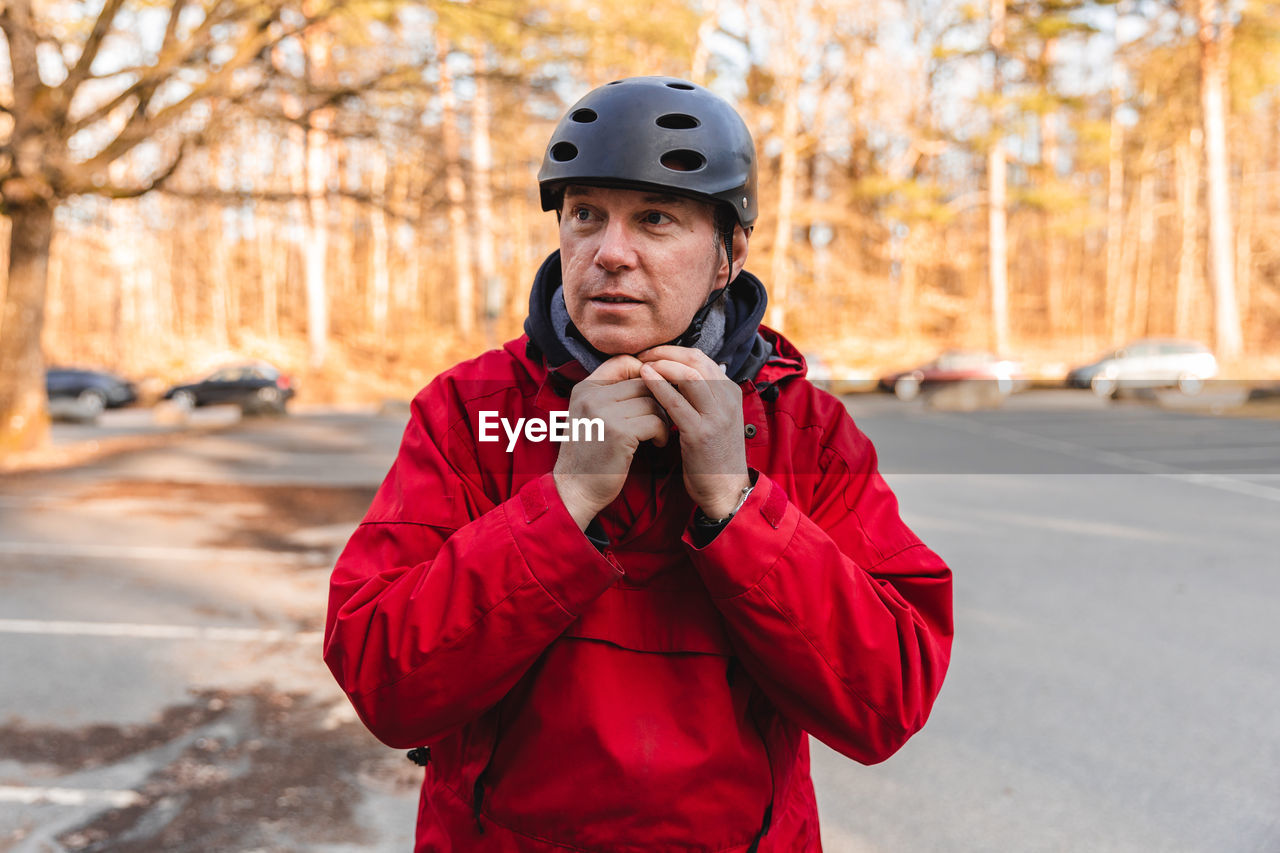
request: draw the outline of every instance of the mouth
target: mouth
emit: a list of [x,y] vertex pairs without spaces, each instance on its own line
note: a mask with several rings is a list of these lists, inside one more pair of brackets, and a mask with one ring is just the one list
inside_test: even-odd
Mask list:
[[616,304],[620,305],[629,304],[639,304],[641,300],[623,295],[611,294],[607,294],[594,297],[589,301],[602,304]]

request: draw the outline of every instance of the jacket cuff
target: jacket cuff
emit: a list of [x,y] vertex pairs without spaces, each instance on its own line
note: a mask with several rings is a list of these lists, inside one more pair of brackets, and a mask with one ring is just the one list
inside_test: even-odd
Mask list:
[[683,538],[695,567],[713,598],[729,598],[745,592],[758,584],[774,566],[792,540],[799,522],[800,511],[789,500],[782,487],[761,473],[749,498],[725,527],[705,546],[699,547],[692,531],[686,529]]
[[511,534],[535,579],[567,613],[576,616],[622,576],[623,572],[600,553],[578,527],[560,497],[552,474],[548,473],[526,484],[507,503],[506,517]]

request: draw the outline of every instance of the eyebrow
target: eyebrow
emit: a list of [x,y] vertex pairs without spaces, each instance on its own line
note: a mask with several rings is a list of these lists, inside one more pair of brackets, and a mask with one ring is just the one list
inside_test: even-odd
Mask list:
[[691,201],[686,198],[672,194],[654,194],[645,196],[643,200],[645,204],[682,204]]
[[[652,193],[644,196],[641,201],[645,204],[674,205],[683,205],[693,203],[693,199],[670,193]],[[595,187],[587,185],[571,185],[566,188],[564,198],[568,199],[577,196],[583,196],[590,197]]]

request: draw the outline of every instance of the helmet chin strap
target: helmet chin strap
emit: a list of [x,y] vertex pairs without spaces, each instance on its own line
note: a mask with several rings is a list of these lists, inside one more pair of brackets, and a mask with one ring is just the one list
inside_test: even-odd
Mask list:
[[705,303],[695,314],[689,326],[681,335],[665,344],[686,347],[693,347],[701,337],[703,326],[707,316],[714,307],[717,301],[724,299],[733,275],[733,250],[732,243],[733,233],[732,229],[725,229],[721,234],[729,266],[729,278],[724,286],[713,291],[708,297]]

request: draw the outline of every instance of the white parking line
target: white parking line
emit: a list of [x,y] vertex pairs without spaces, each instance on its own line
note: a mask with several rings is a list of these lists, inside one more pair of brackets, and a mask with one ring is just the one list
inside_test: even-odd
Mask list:
[[33,787],[0,786],[0,802],[14,802],[29,805],[45,803],[57,805],[71,806],[104,803],[115,808],[123,808],[141,803],[145,800],[134,791]]
[[15,634],[139,638],[144,639],[183,639],[222,642],[290,642],[302,644],[320,644],[323,634],[316,631],[292,632],[270,629],[219,627],[205,627],[178,625],[11,619],[0,619],[0,633]]
[[284,552],[255,549],[174,547],[166,546],[88,544],[64,542],[0,541],[0,555],[73,557],[96,559],[150,559],[174,561],[222,561],[264,564],[282,564],[295,565],[300,562],[316,564],[328,562],[328,552],[313,550],[294,552]]
[[1143,452],[1150,458],[1159,461],[1206,464],[1216,462],[1244,462],[1274,466],[1280,463],[1280,445],[1241,444],[1230,446],[1210,446],[1186,448],[1134,448]]
[[1131,471],[1148,474],[1272,501],[1280,502],[1280,489],[1224,475],[1198,472],[1161,462],[1140,458],[1109,450],[1103,450],[995,425],[980,423],[956,416],[932,417],[933,422],[985,437],[1000,438],[1010,442]]

